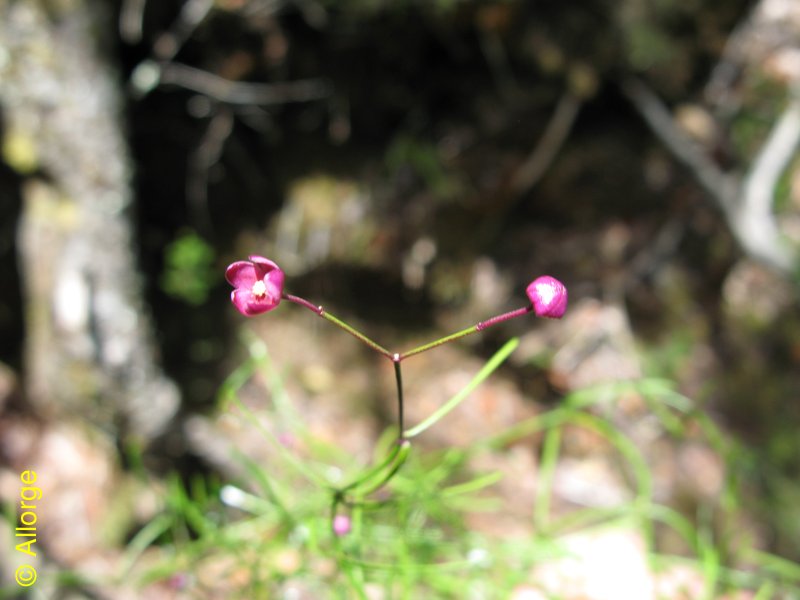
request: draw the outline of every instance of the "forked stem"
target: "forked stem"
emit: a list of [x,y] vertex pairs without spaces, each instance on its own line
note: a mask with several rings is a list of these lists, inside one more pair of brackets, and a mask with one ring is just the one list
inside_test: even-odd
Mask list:
[[[399,428],[398,443],[403,450],[407,453],[404,424],[404,401],[401,362],[405,359],[445,344],[484,330],[492,326],[529,313],[534,310],[534,305],[530,305],[501,314],[454,333],[411,349],[403,353],[393,353],[345,322],[327,311],[320,305],[316,305],[301,297],[283,292],[282,298],[308,309],[353,336],[373,350],[392,361],[394,368],[397,389],[398,411],[398,424]],[[400,459],[387,474],[385,478],[378,482],[371,491],[380,488],[393,477],[404,461]]]
[[283,292],[282,298],[308,309],[350,334],[372,349],[393,362],[397,386],[399,430],[401,437],[404,430],[404,407],[401,366],[400,362],[405,359],[450,342],[487,329],[492,326],[529,313],[535,309],[532,304],[496,316],[454,333],[416,347],[402,353],[393,353],[353,327],[324,309],[321,305],[316,305],[301,297]]

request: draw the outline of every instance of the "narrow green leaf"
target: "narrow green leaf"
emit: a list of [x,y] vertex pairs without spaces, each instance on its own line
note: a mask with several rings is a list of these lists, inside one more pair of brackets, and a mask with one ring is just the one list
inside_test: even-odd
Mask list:
[[436,423],[454,409],[462,402],[486,379],[498,368],[519,345],[519,338],[511,338],[501,349],[496,352],[472,380],[459,392],[450,399],[441,407],[428,417],[416,426],[404,432],[404,437],[409,438],[413,437],[424,431]]

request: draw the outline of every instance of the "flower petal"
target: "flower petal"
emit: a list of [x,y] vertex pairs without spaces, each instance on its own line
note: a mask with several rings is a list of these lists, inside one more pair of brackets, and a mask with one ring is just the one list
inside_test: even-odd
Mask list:
[[256,270],[251,262],[247,261],[238,261],[231,264],[227,267],[225,276],[228,282],[236,288],[251,289],[257,278]]
[[246,316],[252,316],[249,310],[249,302],[252,298],[252,294],[249,290],[242,288],[237,288],[231,292],[231,300],[239,312]]
[[285,277],[285,273],[281,269],[277,268],[276,269],[267,273],[263,279],[266,289],[267,296],[275,300],[276,304],[280,301],[283,291]]
[[526,292],[533,306],[537,316],[551,318],[561,318],[564,314],[566,310],[568,302],[568,293],[566,287],[558,280],[550,276],[545,275],[537,278],[528,285]]
[[268,273],[276,271],[283,272],[276,263],[264,257],[257,255],[250,255],[249,258],[255,269],[258,279],[263,279]]
[[257,297],[248,289],[239,288],[231,292],[231,300],[239,312],[248,317],[254,316],[272,310],[278,306],[280,298],[276,299],[272,298],[268,295],[262,298]]

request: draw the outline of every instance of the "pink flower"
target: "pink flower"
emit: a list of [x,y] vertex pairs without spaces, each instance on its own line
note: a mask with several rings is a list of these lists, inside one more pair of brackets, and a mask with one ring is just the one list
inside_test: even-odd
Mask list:
[[558,280],[550,276],[545,275],[537,278],[529,284],[526,291],[537,316],[551,318],[561,318],[564,314],[566,310],[568,302],[568,293],[566,287]]
[[283,289],[285,274],[274,262],[261,256],[251,255],[248,261],[237,261],[228,266],[226,272],[226,279],[235,288],[231,294],[231,300],[238,310],[244,315],[250,317],[269,311],[277,307],[281,300]]
[[334,517],[332,524],[333,531],[336,536],[341,537],[348,534],[351,530],[352,525],[351,520],[347,515],[339,514]]

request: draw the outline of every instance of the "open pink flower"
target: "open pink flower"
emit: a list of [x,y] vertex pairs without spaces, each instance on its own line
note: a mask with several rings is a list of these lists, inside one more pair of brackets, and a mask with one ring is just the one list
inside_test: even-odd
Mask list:
[[228,266],[226,272],[226,279],[235,288],[231,294],[231,300],[238,310],[244,315],[250,317],[269,311],[277,307],[281,300],[283,289],[285,274],[273,261],[257,255],[251,255],[248,261],[237,261]]
[[551,318],[561,318],[564,314],[566,310],[568,302],[568,295],[566,287],[558,280],[550,276],[545,275],[537,278],[529,284],[526,291],[537,316]]

